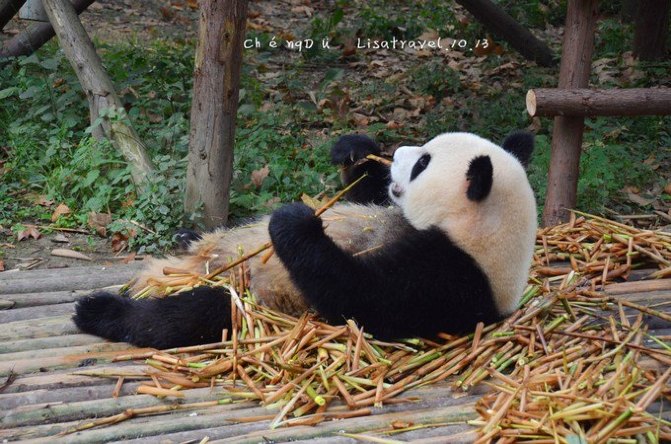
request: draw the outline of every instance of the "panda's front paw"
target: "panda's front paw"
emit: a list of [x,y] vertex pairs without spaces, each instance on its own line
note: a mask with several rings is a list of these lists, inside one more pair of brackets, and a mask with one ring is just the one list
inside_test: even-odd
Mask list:
[[323,233],[323,227],[321,219],[315,215],[314,210],[307,206],[301,203],[293,203],[285,205],[274,211],[270,218],[269,227],[269,233],[272,241],[275,246],[286,245],[294,245],[298,242],[304,239],[322,235]]
[[380,154],[381,151],[377,143],[367,136],[358,134],[343,135],[336,141],[331,150],[331,159],[333,164],[348,166],[353,164],[357,161],[364,158],[370,154]]

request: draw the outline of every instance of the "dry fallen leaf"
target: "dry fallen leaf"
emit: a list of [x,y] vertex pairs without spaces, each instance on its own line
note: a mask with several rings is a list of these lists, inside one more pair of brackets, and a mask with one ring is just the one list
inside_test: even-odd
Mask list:
[[88,226],[96,230],[97,234],[102,237],[106,237],[106,226],[112,222],[112,215],[105,213],[100,213],[90,212],[88,216]]
[[251,180],[254,185],[256,188],[260,188],[262,186],[263,182],[268,175],[269,173],[269,169],[268,165],[265,166],[261,168],[262,169],[252,171],[251,176]]
[[671,182],[668,182],[664,188],[664,193],[671,195]]
[[369,122],[370,121],[368,116],[358,113],[354,112],[353,114],[352,112],[352,120],[356,126],[360,127],[364,127],[368,126]]
[[35,202],[38,205],[47,207],[52,205],[55,201],[47,199],[46,195],[40,195],[36,197]]
[[175,11],[171,8],[164,6],[160,6],[159,10],[163,19],[167,21],[168,21],[172,20],[175,16],[176,15]]
[[416,40],[423,41],[437,40],[439,36],[438,32],[437,31],[432,29],[429,29],[423,33],[417,37],[416,36]]
[[356,54],[357,49],[354,38],[349,38],[344,41],[343,45],[342,54],[343,57],[347,57]]
[[3,260],[0,260],[0,272],[3,271],[5,271],[5,267],[4,262]]
[[396,430],[401,429],[405,429],[413,426],[415,424],[412,422],[405,421],[399,420],[395,420],[390,424],[393,429]]
[[60,216],[69,214],[72,212],[71,211],[68,206],[63,203],[62,203],[57,206],[57,207],[52,214],[51,219],[52,222],[56,222]]
[[51,251],[51,256],[64,257],[73,259],[77,259],[91,261],[92,259],[88,256],[76,251],[68,249],[55,249]]
[[263,207],[273,210],[277,204],[281,202],[281,199],[278,197],[276,196],[263,203]]
[[656,200],[653,198],[646,198],[641,196],[641,195],[630,192],[628,192],[627,195],[629,200],[641,206],[646,206],[654,202]]
[[19,241],[30,238],[31,237],[35,239],[39,239],[41,237],[41,233],[39,231],[36,227],[32,225],[28,225],[25,229],[17,233],[17,240]]
[[51,240],[52,242],[59,243],[68,243],[69,241],[69,240],[65,235],[58,233],[60,234],[56,234]]
[[128,245],[128,241],[129,237],[123,233],[117,232],[112,235],[112,251],[117,253],[125,249]]
[[504,48],[500,45],[496,43],[490,38],[487,39],[487,44],[482,43],[474,47],[473,50],[474,54],[479,57],[488,55],[492,54],[499,55],[503,54]]
[[122,263],[127,264],[134,261],[136,257],[136,253],[134,252],[132,252],[126,256],[122,261]]
[[151,123],[159,123],[163,121],[163,116],[161,116],[161,115],[149,112],[146,113],[146,114],[148,118]]

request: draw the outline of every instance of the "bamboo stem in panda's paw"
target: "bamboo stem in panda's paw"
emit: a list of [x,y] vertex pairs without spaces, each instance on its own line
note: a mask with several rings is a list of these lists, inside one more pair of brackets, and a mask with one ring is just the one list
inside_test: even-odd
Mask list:
[[391,166],[392,162],[391,160],[372,154],[368,154],[365,159],[372,160],[380,163],[389,167]]

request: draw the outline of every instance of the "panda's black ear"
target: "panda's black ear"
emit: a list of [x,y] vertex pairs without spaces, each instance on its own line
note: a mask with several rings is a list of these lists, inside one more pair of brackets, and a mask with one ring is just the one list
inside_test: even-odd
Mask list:
[[532,133],[525,131],[516,131],[507,136],[503,143],[502,147],[508,152],[514,155],[526,169],[528,167],[534,147],[534,136]]
[[472,201],[479,202],[485,199],[489,194],[491,190],[493,181],[493,167],[489,156],[484,155],[482,156],[477,156],[471,160],[466,176],[468,182],[467,197]]

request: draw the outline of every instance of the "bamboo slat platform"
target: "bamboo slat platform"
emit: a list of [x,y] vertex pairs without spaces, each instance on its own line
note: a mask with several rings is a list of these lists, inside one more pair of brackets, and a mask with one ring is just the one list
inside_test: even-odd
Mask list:
[[[58,434],[87,420],[118,414],[126,410],[162,405],[168,406],[217,400],[219,391],[207,388],[188,390],[181,400],[162,400],[150,395],[134,395],[139,383],[128,377],[118,391],[118,398],[113,396],[117,379],[86,376],[77,373],[82,371],[138,373],[146,367],[135,362],[110,362],[114,356],[142,351],[124,344],[110,343],[89,335],[79,333],[70,319],[76,299],[96,288],[125,283],[138,269],[137,265],[106,267],[102,266],[0,273],[0,441],[52,442],[59,440],[70,442],[198,442],[205,438],[218,442],[321,442],[346,443],[359,441],[344,434],[360,433],[394,440],[420,442],[471,442],[476,438],[475,429],[465,422],[478,417],[474,407],[477,400],[488,388],[482,384],[467,393],[454,393],[447,382],[406,392],[402,396],[416,401],[371,408],[371,415],[323,422],[313,427],[303,426],[269,429],[273,413],[256,402],[243,402],[198,409],[179,410],[160,415],[136,417],[114,425],[86,430],[64,436]],[[651,281],[636,281],[609,285],[606,293],[644,305],[654,305],[656,310],[671,314],[671,278]],[[671,323],[655,318],[650,318],[650,333],[661,337],[671,335]],[[419,426],[415,429],[390,436],[375,431],[390,430],[395,424]]]

